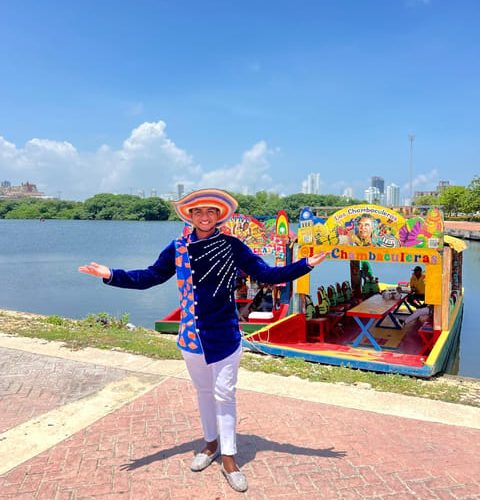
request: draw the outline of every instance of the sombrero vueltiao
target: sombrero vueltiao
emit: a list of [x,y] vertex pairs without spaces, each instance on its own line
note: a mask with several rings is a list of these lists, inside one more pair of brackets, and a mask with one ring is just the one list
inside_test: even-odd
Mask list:
[[175,209],[180,218],[186,222],[192,224],[192,219],[190,211],[194,208],[198,208],[211,207],[219,209],[220,213],[217,226],[224,224],[234,213],[238,206],[237,200],[223,190],[215,189],[201,189],[188,194],[179,200],[173,203]]

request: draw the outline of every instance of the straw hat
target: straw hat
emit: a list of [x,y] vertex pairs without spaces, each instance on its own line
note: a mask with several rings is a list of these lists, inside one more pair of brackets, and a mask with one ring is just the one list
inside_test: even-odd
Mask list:
[[238,201],[226,192],[222,190],[213,189],[203,189],[192,192],[186,195],[178,201],[173,202],[174,207],[179,217],[186,222],[192,224],[191,210],[194,208],[203,208],[207,207],[217,208],[220,212],[219,219],[216,226],[223,225],[233,214],[238,206]]

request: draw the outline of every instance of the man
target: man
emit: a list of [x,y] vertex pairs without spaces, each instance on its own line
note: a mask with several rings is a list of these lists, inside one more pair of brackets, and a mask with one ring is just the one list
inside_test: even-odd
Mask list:
[[293,280],[307,273],[315,266],[324,260],[326,254],[318,254],[279,268],[270,267],[237,238],[221,233],[218,228],[228,220],[237,208],[237,201],[225,191],[214,189],[203,189],[189,194],[173,204],[179,217],[193,226],[193,232],[176,239],[161,252],[156,262],[146,269],[129,271],[114,269],[95,263],[79,267],[80,272],[103,278],[104,283],[124,288],[145,289],[165,282],[176,273],[182,311],[177,344],[181,351],[196,390],[205,441],[204,449],[194,457],[191,467],[192,471],[200,471],[208,467],[221,452],[222,456],[221,469],[231,487],[237,491],[247,491],[247,479],[235,463],[236,447],[236,383],[241,354],[241,338],[234,295],[236,277],[239,270],[264,283],[281,283]]
[[375,224],[373,218],[366,214],[360,217],[357,224],[357,237],[356,241],[358,245],[363,246],[369,246],[373,244],[372,239],[372,234],[374,230],[374,226]]
[[411,292],[406,300],[415,308],[424,307],[422,303],[425,299],[425,274],[420,266],[416,266],[413,271],[410,281],[410,286]]

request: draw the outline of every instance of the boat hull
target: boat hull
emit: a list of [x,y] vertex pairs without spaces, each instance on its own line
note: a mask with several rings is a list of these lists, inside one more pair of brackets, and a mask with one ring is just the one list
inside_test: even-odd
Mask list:
[[[254,320],[253,319],[247,322],[239,322],[240,328],[244,334],[247,334],[255,332],[287,316],[289,305],[287,304],[281,304],[279,309],[274,312],[272,319],[268,321]],[[181,311],[178,307],[164,318],[155,322],[155,330],[161,333],[165,333],[174,334],[178,333],[180,322],[180,317]]]
[[349,346],[330,343],[309,343],[305,341],[304,331],[306,327],[304,315],[293,315],[243,338],[243,346],[251,351],[276,356],[304,359],[306,361],[385,373],[395,373],[419,377],[427,378],[444,371],[448,366],[452,354],[458,344],[461,328],[463,313],[463,297],[460,297],[452,313],[451,329],[442,331],[428,356],[420,354],[403,354],[399,352],[385,351],[378,352],[370,348]]

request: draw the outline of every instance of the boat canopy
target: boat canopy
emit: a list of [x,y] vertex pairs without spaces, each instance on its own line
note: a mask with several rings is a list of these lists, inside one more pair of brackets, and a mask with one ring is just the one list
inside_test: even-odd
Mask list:
[[457,252],[462,252],[467,248],[467,244],[462,240],[458,238],[448,235],[444,235],[444,240],[445,244],[446,244],[452,248]]

